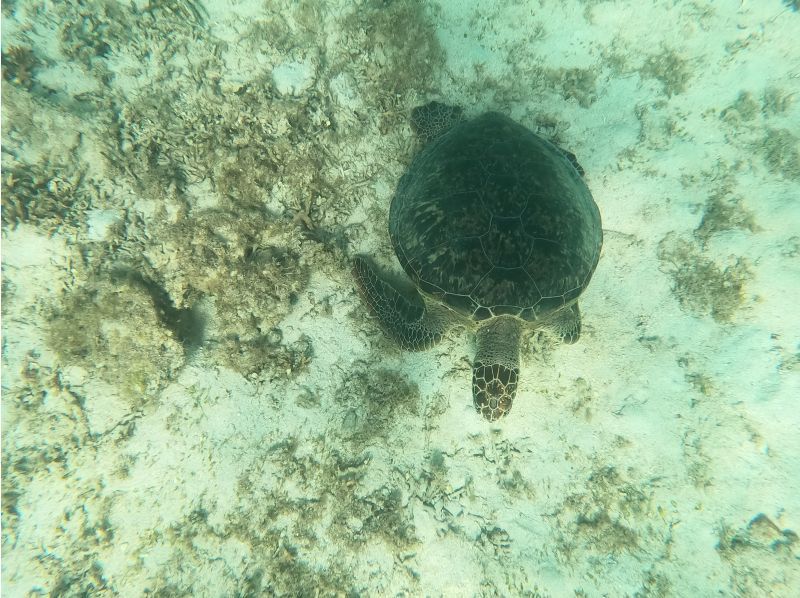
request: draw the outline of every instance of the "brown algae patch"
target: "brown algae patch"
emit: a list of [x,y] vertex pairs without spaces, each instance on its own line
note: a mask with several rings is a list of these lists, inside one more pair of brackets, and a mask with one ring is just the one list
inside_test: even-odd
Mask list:
[[97,378],[117,391],[132,410],[139,408],[155,397],[174,376],[185,360],[183,347],[172,331],[162,323],[151,295],[141,287],[125,283],[116,285],[109,277],[95,279],[67,293],[60,306],[54,308],[48,324],[48,342],[58,356],[62,366],[77,366],[83,369],[87,378]]
[[695,230],[695,236],[704,243],[713,235],[720,232],[735,230],[743,230],[755,233],[761,229],[756,225],[754,214],[743,205],[743,198],[732,194],[730,188],[726,186],[715,191],[709,196],[704,208],[704,212],[700,223]]
[[770,172],[777,174],[788,180],[800,181],[800,144],[800,138],[786,129],[779,129],[767,128],[763,138],[763,142],[759,149]]
[[797,566],[797,561],[800,556],[800,540],[797,533],[789,529],[782,529],[764,513],[758,513],[746,525],[736,529],[723,520],[718,526],[719,541],[716,547],[720,557],[731,566],[730,586],[737,595],[789,596],[793,593],[792,588],[800,587],[800,571]]
[[689,62],[671,49],[663,48],[661,53],[650,55],[639,70],[642,77],[656,80],[660,82],[664,91],[668,97],[684,92],[691,76]]
[[669,526],[666,520],[661,528],[650,525],[642,529],[642,521],[653,521],[654,510],[652,503],[653,489],[649,481],[640,486],[629,482],[612,465],[594,467],[581,491],[567,495],[555,515],[557,521],[556,548],[559,558],[568,563],[578,561],[599,550],[619,556],[626,554],[639,558],[646,556],[650,558],[667,550],[669,531]]
[[745,284],[753,278],[748,259],[738,257],[731,263],[725,266],[721,266],[701,252],[696,245],[672,232],[661,240],[658,247],[658,257],[664,271],[670,275],[673,281],[673,293],[684,309],[698,315],[709,315],[716,321],[722,323],[730,322],[745,300]]
[[355,446],[364,446],[374,439],[387,437],[397,425],[398,417],[417,416],[421,413],[421,398],[417,385],[398,372],[391,370],[377,367],[357,370],[347,377],[335,394],[344,411],[341,434]]

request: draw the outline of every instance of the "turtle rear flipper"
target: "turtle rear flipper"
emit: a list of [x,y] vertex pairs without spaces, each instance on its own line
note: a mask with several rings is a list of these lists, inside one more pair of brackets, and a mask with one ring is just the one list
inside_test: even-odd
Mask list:
[[510,410],[516,393],[519,376],[519,344],[521,332],[521,322],[513,317],[501,316],[490,321],[479,329],[477,335],[477,351],[473,366],[473,399],[475,408],[489,421],[495,421],[507,414]]
[[444,308],[428,307],[416,288],[400,290],[388,280],[387,276],[381,274],[368,258],[358,255],[354,260],[352,269],[360,295],[369,308],[373,315],[377,317],[384,331],[405,350],[417,351],[429,349],[441,340],[449,325],[447,314]]

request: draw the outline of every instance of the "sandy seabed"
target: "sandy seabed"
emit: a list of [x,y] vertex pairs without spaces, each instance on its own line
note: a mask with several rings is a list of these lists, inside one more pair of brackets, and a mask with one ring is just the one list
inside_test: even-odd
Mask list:
[[[2,306],[2,590],[7,596],[794,596],[800,582],[800,55],[797,2],[432,1],[296,2],[163,0],[43,2],[3,3]],[[354,292],[349,258],[362,252],[397,270],[385,227],[393,189],[414,153],[409,110],[432,99],[463,106],[469,116],[496,109],[575,152],[602,213],[605,242],[598,270],[582,299],[583,335],[570,347],[534,331],[524,338],[521,387],[509,418],[490,425],[472,409],[470,381],[474,339],[456,330],[430,352],[404,354],[385,338]]]

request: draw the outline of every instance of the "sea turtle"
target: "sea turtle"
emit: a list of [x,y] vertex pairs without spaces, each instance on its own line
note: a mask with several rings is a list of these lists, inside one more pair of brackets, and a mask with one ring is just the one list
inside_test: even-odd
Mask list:
[[466,121],[460,109],[435,102],[412,111],[412,125],[425,144],[399,182],[389,213],[389,233],[397,257],[413,286],[381,270],[366,256],[356,256],[352,268],[361,296],[386,333],[406,350],[424,350],[438,342],[451,324],[461,322],[477,330],[477,351],[473,364],[473,398],[476,409],[491,422],[510,411],[519,379],[519,344],[523,327],[551,327],[567,344],[577,341],[582,327],[577,300],[589,282],[599,259],[602,242],[601,217],[574,156],[500,113],[490,112]]

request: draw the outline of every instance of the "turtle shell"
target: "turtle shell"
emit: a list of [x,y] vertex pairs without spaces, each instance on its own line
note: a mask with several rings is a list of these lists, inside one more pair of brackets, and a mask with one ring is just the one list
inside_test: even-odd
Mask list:
[[502,114],[489,113],[457,125],[426,146],[416,157],[400,181],[390,209],[389,230],[394,248],[404,270],[421,290],[475,321],[506,314],[536,321],[573,302],[586,287],[597,264],[602,243],[600,212],[578,170],[560,149]]

